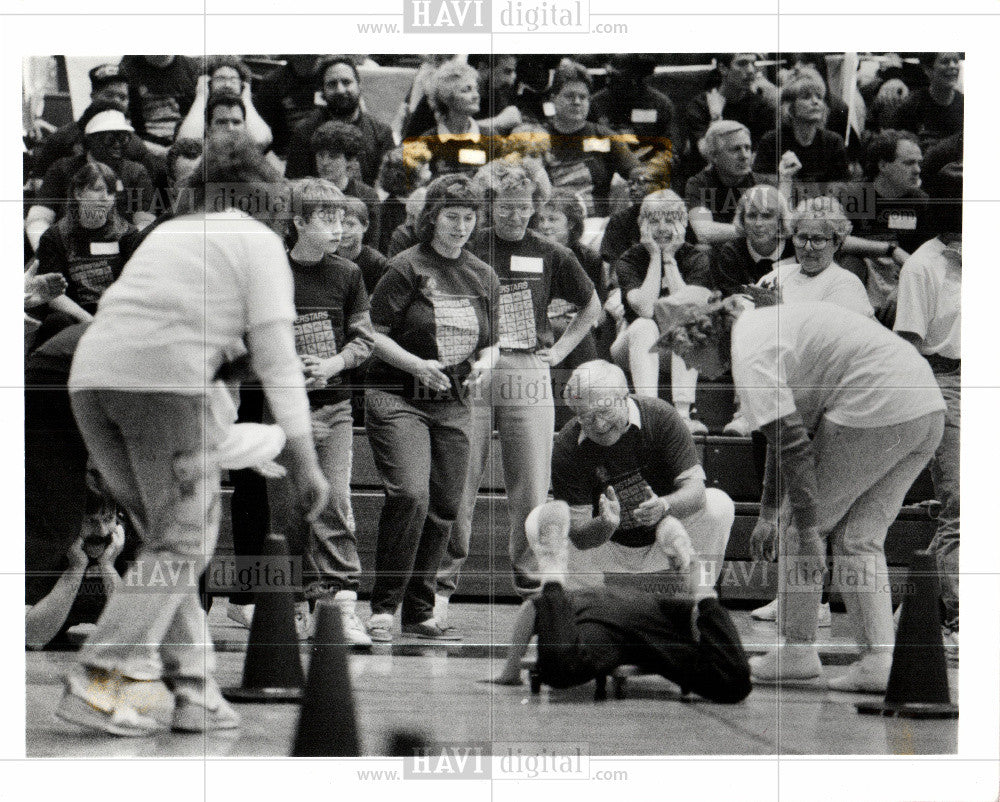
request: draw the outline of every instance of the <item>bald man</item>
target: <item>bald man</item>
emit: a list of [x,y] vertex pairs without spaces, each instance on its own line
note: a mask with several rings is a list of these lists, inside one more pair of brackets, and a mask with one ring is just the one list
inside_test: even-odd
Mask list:
[[677,410],[660,399],[629,395],[625,375],[618,367],[599,359],[582,364],[571,375],[564,396],[576,416],[556,435],[552,463],[552,481],[555,498],[568,503],[571,516],[568,588],[602,586],[605,573],[655,573],[673,569],[687,574],[687,585],[681,592],[697,600],[715,595],[714,587],[720,572],[734,516],[734,502],[719,489],[706,489],[704,473],[697,456],[692,436]]

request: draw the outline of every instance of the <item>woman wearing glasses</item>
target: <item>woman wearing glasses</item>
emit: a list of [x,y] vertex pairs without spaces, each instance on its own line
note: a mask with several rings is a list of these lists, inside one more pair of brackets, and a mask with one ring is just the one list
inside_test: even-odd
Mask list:
[[779,265],[759,281],[757,285],[780,290],[782,303],[825,301],[872,318],[874,313],[863,284],[854,274],[842,268],[834,261],[834,257],[851,230],[851,224],[837,200],[831,197],[818,197],[801,202],[791,216],[790,225],[796,257],[795,263]]

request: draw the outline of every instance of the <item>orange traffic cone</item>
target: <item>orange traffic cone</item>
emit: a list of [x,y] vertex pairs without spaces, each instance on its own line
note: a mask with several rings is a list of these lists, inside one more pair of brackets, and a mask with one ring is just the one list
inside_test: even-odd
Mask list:
[[[304,677],[299,650],[299,642],[295,627],[294,597],[291,588],[277,590],[266,588],[255,593],[255,608],[248,643],[241,686],[224,688],[222,692],[226,699],[233,702],[296,702],[301,701]],[[277,534],[269,534],[265,542],[264,555],[277,565],[288,562],[289,554],[286,538]]]
[[291,756],[329,757],[359,755],[360,751],[345,640],[343,633],[339,608],[331,601],[323,600],[317,604],[318,621],[309,670],[305,696],[300,715]]
[[940,588],[934,554],[929,551],[916,551],[913,556],[895,642],[892,667],[884,701],[857,703],[857,711],[862,714],[919,718],[958,718],[958,707],[951,703],[942,635],[939,602]]

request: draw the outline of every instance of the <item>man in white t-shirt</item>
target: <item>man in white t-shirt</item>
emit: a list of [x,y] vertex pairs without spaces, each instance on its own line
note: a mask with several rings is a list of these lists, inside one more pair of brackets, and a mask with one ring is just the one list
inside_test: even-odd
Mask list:
[[[753,427],[762,429],[770,444],[759,518],[750,541],[754,557],[773,556],[780,542],[779,599],[785,643],[750,662],[753,676],[759,683],[818,678],[822,670],[815,643],[828,537],[833,539],[832,585],[841,594],[863,656],[844,676],[829,680],[830,688],[884,694],[891,666],[894,630],[883,540],[903,503],[905,493],[930,459],[942,437],[945,406],[926,361],[911,346],[873,320],[825,303],[804,303],[766,307],[742,313],[738,302],[680,309],[660,341],[709,378],[720,376],[731,364],[743,411]],[[785,499],[778,499],[779,472]]]
[[900,275],[895,331],[902,337],[913,343],[929,362],[947,405],[944,434],[931,464],[931,473],[937,498],[941,505],[936,533],[930,547],[935,553],[941,580],[946,652],[957,657],[959,605],[960,468],[961,388],[961,290],[962,276],[961,233],[944,233],[920,246],[905,263]]
[[313,447],[303,375],[294,349],[292,277],[281,239],[266,225],[235,209],[250,179],[263,193],[281,181],[246,134],[213,136],[206,144],[202,186],[190,186],[191,209],[151,230],[127,264],[127,274],[103,297],[94,321],[78,345],[69,381],[73,411],[91,458],[114,501],[127,510],[142,542],[138,555],[67,676],[65,693],[56,710],[57,717],[83,727],[122,736],[150,735],[160,724],[143,711],[142,697],[162,693],[164,683],[174,695],[173,730],[198,732],[238,728],[239,716],[223,698],[212,676],[214,661],[206,617],[198,602],[198,578],[215,549],[219,520],[220,449],[232,417],[221,413],[216,378],[223,367],[249,352],[277,422],[286,433],[290,468],[313,518],[325,506],[328,490]]

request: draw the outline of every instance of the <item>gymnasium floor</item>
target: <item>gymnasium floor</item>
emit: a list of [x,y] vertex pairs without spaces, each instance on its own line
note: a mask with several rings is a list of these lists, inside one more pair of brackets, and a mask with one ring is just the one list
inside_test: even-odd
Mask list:
[[[499,687],[481,681],[500,670],[503,648],[492,652],[489,644],[503,644],[516,609],[513,605],[452,604],[451,622],[467,635],[461,644],[441,645],[406,639],[349,657],[360,734],[365,755],[386,754],[389,734],[401,730],[421,733],[428,741],[586,744],[590,755],[760,755],[843,754],[888,755],[953,754],[957,749],[957,721],[913,720],[858,716],[853,702],[872,697],[831,692],[820,686],[793,688],[756,687],[746,702],[732,706],[680,701],[669,683],[657,676],[629,679],[626,699],[594,703],[592,686],[531,697],[528,687]],[[56,721],[52,714],[61,693],[61,677],[75,655],[64,652],[27,652],[26,657],[27,714],[26,747],[28,757],[287,756],[299,712],[296,705],[240,705],[244,723],[238,732],[222,736],[178,735],[166,731],[154,737],[131,739],[96,737]],[[213,637],[219,647],[217,676],[223,686],[240,683],[247,632],[226,619],[224,602],[216,602],[209,616]],[[854,658],[843,615],[835,614],[832,630],[820,629],[826,676],[835,676]],[[748,610],[733,612],[748,653],[760,652],[776,638],[774,624],[751,621]],[[949,665],[949,681],[952,698],[957,701],[957,669]],[[304,666],[308,664],[308,649],[302,648]]]

